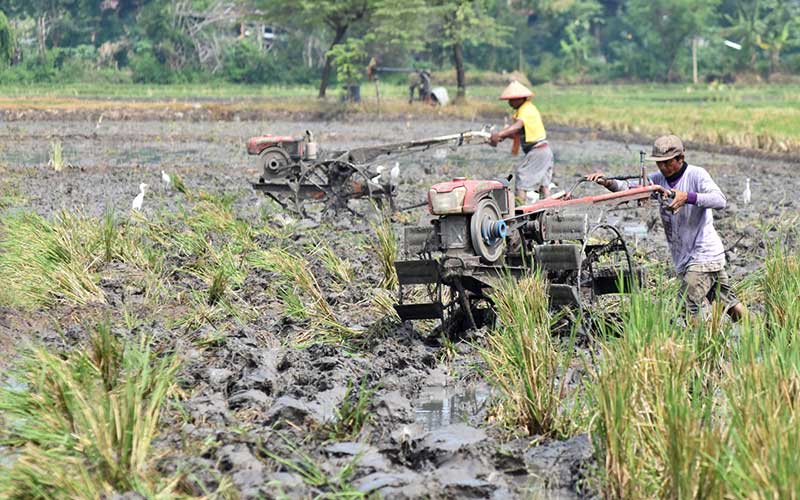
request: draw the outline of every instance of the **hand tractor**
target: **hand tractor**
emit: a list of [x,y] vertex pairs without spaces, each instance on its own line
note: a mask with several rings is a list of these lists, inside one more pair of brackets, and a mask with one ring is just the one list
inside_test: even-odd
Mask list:
[[[572,193],[586,179],[582,178],[568,192],[527,205],[517,206],[508,179],[490,180],[471,180],[459,178],[432,186],[428,193],[428,209],[430,214],[421,226],[404,227],[404,259],[395,262],[399,285],[399,297],[395,309],[402,320],[439,319],[454,329],[478,327],[481,312],[491,309],[490,292],[496,279],[504,275],[520,276],[537,268],[548,279],[551,308],[573,307],[582,308],[602,294],[620,293],[620,284],[627,288],[642,280],[642,271],[634,266],[629,250],[619,230],[615,226],[590,223],[590,215],[599,215],[601,207],[611,208],[642,204],[661,195],[663,188],[649,183],[643,169],[641,175],[613,177],[617,179],[639,179],[639,184],[625,191],[575,198]],[[408,303],[423,296],[422,303]]]
[[258,163],[261,173],[259,180],[253,184],[254,189],[261,191],[286,208],[305,215],[305,204],[311,202],[323,204],[325,208],[334,212],[348,208],[348,200],[367,197],[380,202],[387,199],[393,210],[399,172],[399,164],[393,170],[376,163],[402,155],[444,146],[458,147],[463,145],[488,143],[490,132],[486,129],[437,137],[383,145],[361,147],[344,150],[320,150],[310,130],[300,137],[266,135],[250,138],[247,143],[248,154],[258,156]]

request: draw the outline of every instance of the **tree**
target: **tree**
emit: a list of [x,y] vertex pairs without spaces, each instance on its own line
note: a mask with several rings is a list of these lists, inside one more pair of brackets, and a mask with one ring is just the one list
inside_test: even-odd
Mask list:
[[438,33],[443,49],[451,51],[453,63],[455,67],[457,86],[457,99],[463,99],[466,95],[464,48],[465,44],[485,44],[490,46],[501,47],[507,46],[506,39],[511,33],[510,29],[497,23],[496,19],[488,14],[490,3],[486,0],[437,0],[432,2],[435,7],[438,19]]
[[[413,50],[421,47],[427,18],[424,14],[427,10],[424,0],[407,0],[403,2],[392,0],[300,0],[293,2],[277,0],[259,0],[258,5],[265,10],[265,17],[272,22],[281,22],[312,33],[324,27],[330,40],[322,69],[318,97],[324,97],[330,83],[331,71],[337,57],[341,58],[348,67],[346,73],[351,74],[355,63],[361,64],[366,52],[401,51]],[[348,38],[353,38],[355,42],[347,45]]]
[[662,0],[655,2],[651,0],[630,0],[625,4],[622,18],[626,29],[625,38],[615,46],[616,55],[623,58],[633,59],[627,69],[641,76],[652,78],[666,77],[668,81],[676,81],[676,60],[680,50],[692,39],[707,29],[718,0]]
[[281,0],[262,0],[256,3],[265,9],[267,18],[271,20],[285,23],[289,25],[302,26],[312,30],[322,24],[332,32],[332,39],[325,57],[325,61],[322,71],[318,97],[324,98],[329,84],[331,70],[334,58],[330,52],[335,46],[345,41],[348,31],[360,23],[367,22],[376,9],[377,2],[373,0],[299,0],[288,2]]
[[0,65],[5,65],[10,63],[15,49],[14,44],[13,32],[6,16],[1,10],[0,13]]
[[720,33],[724,36],[733,38],[741,44],[743,53],[738,65],[738,69],[756,69],[759,49],[767,52],[769,61],[769,74],[777,71],[780,64],[780,54],[790,44],[800,25],[800,3],[781,0],[729,0],[723,4],[725,12]]

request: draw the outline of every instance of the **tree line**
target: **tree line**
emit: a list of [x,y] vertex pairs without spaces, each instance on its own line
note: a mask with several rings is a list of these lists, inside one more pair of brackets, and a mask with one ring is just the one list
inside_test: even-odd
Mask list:
[[403,0],[115,0],[0,0],[0,82],[124,81],[162,83],[218,80],[254,84],[317,84],[322,97],[332,84],[355,84],[364,79],[369,61],[376,68],[452,71],[459,95],[466,93],[467,75],[479,71],[493,72],[520,71],[533,82],[688,81],[703,79],[734,80],[743,76],[762,80],[800,73],[800,0]]

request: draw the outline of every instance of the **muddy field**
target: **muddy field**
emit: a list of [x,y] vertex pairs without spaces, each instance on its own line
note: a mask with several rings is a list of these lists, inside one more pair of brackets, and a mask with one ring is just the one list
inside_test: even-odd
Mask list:
[[[240,293],[258,307],[259,315],[228,330],[213,344],[190,341],[204,335],[204,325],[191,333],[165,327],[169,322],[156,316],[126,334],[146,333],[180,354],[182,401],[166,413],[157,449],[164,454],[157,467],[165,473],[182,470],[186,490],[203,495],[227,483],[243,497],[312,497],[323,491],[274,458],[307,455],[330,478],[351,467],[348,482],[360,491],[390,498],[484,498],[541,497],[566,498],[592,496],[591,478],[597,463],[589,436],[582,433],[562,442],[514,435],[491,424],[492,389],[483,377],[475,344],[481,341],[482,331],[460,339],[448,351],[428,330],[360,312],[358,305],[369,298],[370,287],[338,295],[323,285],[329,301],[354,303],[344,321],[353,328],[383,328],[383,332],[353,350],[325,344],[296,349],[289,341],[301,326],[282,314],[274,299],[261,293],[272,277],[266,274],[248,277]],[[63,210],[99,217],[109,209],[125,217],[142,181],[152,186],[145,197],[143,214],[177,209],[182,197],[161,184],[161,171],[179,174],[190,190],[235,195],[235,212],[244,221],[264,217],[265,200],[249,187],[259,174],[244,147],[247,138],[263,133],[294,135],[312,129],[321,147],[337,149],[433,136],[480,128],[483,123],[400,121],[332,122],[141,122],[19,121],[0,124],[0,189],[6,190],[0,210],[32,210],[49,218]],[[738,281],[761,265],[771,226],[798,215],[796,163],[690,151],[688,161],[706,167],[728,197],[728,208],[715,214],[718,229],[728,249],[731,275]],[[456,176],[492,177],[509,173],[514,162],[506,142],[496,149],[476,146],[401,157],[400,207],[419,203],[430,184]],[[76,345],[86,336],[85,311],[60,307],[34,313],[0,309],[0,366],[7,368],[25,345],[42,342],[56,350]],[[571,185],[578,175],[599,169],[611,174],[636,173],[641,145],[600,140],[587,133],[562,130],[549,133],[556,158],[555,182],[562,188]],[[372,236],[368,222],[346,214],[332,222],[296,221],[294,244],[305,244],[305,230],[326,230],[332,247],[348,259],[366,282],[378,283],[380,270],[371,252],[348,246],[349,235]],[[663,262],[667,254],[655,206],[621,212],[592,214],[594,219],[619,225],[642,257]],[[366,379],[374,390],[368,405],[372,418],[355,439],[340,442],[317,430],[334,419],[349,386]],[[99,308],[114,315],[137,305],[142,297],[112,280],[102,283],[109,303]],[[48,166],[52,141],[60,140],[66,167],[59,173]],[[402,222],[415,222],[424,212],[416,208],[396,218],[398,233]],[[740,200],[745,177],[751,178],[752,203],[744,207]],[[287,225],[287,220],[276,215],[276,224]]]

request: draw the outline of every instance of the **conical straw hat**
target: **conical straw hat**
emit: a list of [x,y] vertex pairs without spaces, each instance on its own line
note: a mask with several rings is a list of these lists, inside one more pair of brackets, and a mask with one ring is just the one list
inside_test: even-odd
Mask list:
[[508,100],[515,99],[532,97],[534,93],[523,85],[515,80],[514,80],[505,88],[499,98],[499,99],[504,100]]

